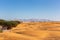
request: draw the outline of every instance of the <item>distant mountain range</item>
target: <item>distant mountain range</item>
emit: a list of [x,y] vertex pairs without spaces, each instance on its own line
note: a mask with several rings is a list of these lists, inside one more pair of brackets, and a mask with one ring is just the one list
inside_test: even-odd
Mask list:
[[44,19],[20,19],[21,21],[26,22],[47,22],[52,20]]

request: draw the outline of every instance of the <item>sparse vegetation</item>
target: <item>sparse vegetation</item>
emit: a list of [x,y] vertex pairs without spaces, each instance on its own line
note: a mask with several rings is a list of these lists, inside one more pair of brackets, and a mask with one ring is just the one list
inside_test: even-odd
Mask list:
[[0,24],[2,27],[2,28],[6,27],[8,29],[12,29],[10,28],[15,27],[20,23],[22,22],[18,21],[9,21],[1,19],[0,20]]

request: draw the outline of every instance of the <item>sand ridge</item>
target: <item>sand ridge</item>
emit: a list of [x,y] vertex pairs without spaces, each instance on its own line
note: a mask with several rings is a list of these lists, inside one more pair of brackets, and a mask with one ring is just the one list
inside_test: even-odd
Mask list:
[[51,22],[31,22],[27,23],[22,23],[18,25],[16,26],[18,27],[13,28],[9,31],[8,31],[1,33],[0,34],[0,39],[3,40],[60,40],[60,23],[53,22],[55,23]]

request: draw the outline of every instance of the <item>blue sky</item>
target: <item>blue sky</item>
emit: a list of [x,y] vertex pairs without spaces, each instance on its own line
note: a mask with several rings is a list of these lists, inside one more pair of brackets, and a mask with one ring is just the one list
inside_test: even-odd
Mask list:
[[31,19],[33,18],[36,19],[34,18],[39,19],[45,19],[56,20],[60,20],[60,0],[0,0],[0,19]]

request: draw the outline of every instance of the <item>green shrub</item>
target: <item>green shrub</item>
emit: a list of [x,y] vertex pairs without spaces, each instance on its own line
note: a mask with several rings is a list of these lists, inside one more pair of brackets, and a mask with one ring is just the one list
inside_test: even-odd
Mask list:
[[2,20],[1,18],[0,23],[1,26],[2,24],[3,28],[6,27],[8,29],[12,29],[10,28],[15,27],[22,22],[18,21],[10,21]]

